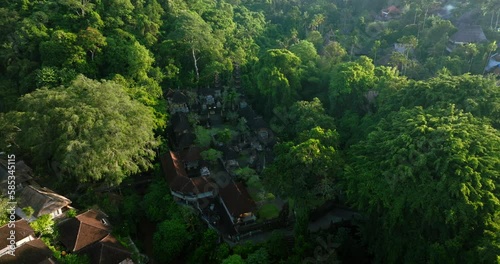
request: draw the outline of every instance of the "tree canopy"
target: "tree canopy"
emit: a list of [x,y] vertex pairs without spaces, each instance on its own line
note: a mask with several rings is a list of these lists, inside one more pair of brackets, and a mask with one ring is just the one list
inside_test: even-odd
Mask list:
[[346,169],[348,199],[368,216],[365,233],[370,246],[378,261],[387,263],[418,262],[440,263],[445,262],[495,262],[499,253],[500,204],[498,190],[500,167],[500,134],[484,120],[463,112],[452,105],[444,109],[415,107],[394,112],[380,122],[365,140],[353,146],[351,151],[352,163]]
[[1,119],[11,125],[3,132],[10,135],[10,141],[2,143],[12,144],[18,152],[28,153],[38,164],[43,166],[48,162],[58,168],[63,175],[73,177],[81,182],[101,180],[111,183],[120,183],[126,176],[151,167],[151,160],[155,155],[154,148],[159,144],[154,135],[155,123],[151,109],[131,99],[124,87],[112,81],[96,81],[80,76],[67,87],[62,86],[52,89],[43,88],[22,97],[17,111],[7,113]]

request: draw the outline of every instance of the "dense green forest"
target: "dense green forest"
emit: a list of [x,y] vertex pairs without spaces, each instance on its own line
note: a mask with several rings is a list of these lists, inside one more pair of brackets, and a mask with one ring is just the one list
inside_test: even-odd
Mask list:
[[[80,206],[100,205],[113,219],[119,235],[141,239],[139,227],[145,221],[156,226],[152,242],[137,241],[140,250],[150,247],[152,263],[452,263],[500,263],[500,113],[499,62],[494,59],[500,48],[500,1],[376,0],[4,0],[0,2],[0,152],[15,154],[29,163],[42,180],[64,194],[73,195]],[[294,219],[292,243],[283,232],[276,231],[264,242],[227,245],[190,210],[174,202],[160,168],[158,156],[169,149],[169,140],[165,132],[172,117],[166,95],[171,90],[190,92],[219,85],[224,87],[227,104],[233,109],[239,92],[269,124],[277,140],[273,150],[275,158],[261,173],[262,184],[274,194],[293,203]],[[359,212],[359,217],[349,222],[349,227],[337,226],[315,233],[308,231],[311,214],[328,201]],[[478,41],[452,41],[465,27],[481,28]],[[141,177],[150,177],[154,180],[143,194],[126,185]],[[99,190],[104,187],[119,191],[119,203],[103,197]]]

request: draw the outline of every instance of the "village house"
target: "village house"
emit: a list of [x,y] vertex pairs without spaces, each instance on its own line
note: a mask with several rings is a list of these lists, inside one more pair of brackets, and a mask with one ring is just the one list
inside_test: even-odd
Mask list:
[[407,52],[413,52],[413,50],[410,45],[401,43],[394,43],[394,50],[399,53],[403,54],[407,54]]
[[[194,177],[189,177],[185,167],[190,163],[184,163],[179,155],[172,151],[170,151],[161,156],[161,162],[164,173],[172,194],[175,198],[196,206],[198,206],[198,200],[213,197],[214,195],[214,183],[211,182],[208,177],[204,176]],[[205,167],[200,168],[200,174],[207,174],[202,170],[207,170],[206,166]]]
[[219,190],[219,199],[229,217],[234,225],[252,222],[256,220],[256,217],[254,213],[256,209],[256,205],[250,196],[248,192],[242,183],[231,182],[231,183],[224,187]]
[[5,226],[0,227],[0,237],[3,239],[0,239],[0,256],[7,254],[10,250],[10,241],[6,238],[9,238],[11,230],[14,230],[15,234],[14,239],[15,237],[15,244],[17,248],[24,244],[35,239],[35,235],[33,230],[26,220],[18,220],[14,222],[14,228],[9,227],[9,224],[3,225]]
[[[15,168],[15,184],[16,190],[15,188],[16,193],[21,191],[25,187],[29,185],[36,184],[36,183],[33,179],[33,174],[31,168],[26,165],[24,161],[16,161]],[[7,167],[8,169],[8,163],[6,160],[0,159],[0,183],[1,193],[3,196],[7,195],[8,189],[8,172]]]
[[201,156],[202,148],[194,146],[190,146],[190,147],[183,149],[180,153],[180,158],[184,165],[184,167],[190,177],[197,176],[199,176],[199,169],[201,165],[202,158]]
[[477,25],[462,25],[458,27],[458,31],[451,36],[449,40],[449,43],[446,48],[448,52],[452,52],[456,47],[460,45],[464,45],[474,43],[479,43],[486,42],[487,39],[483,31],[481,26]]
[[122,245],[111,234],[112,229],[106,215],[100,211],[94,210],[89,210],[72,218],[67,219],[58,224],[59,236],[59,241],[65,246],[68,251],[89,256],[91,263],[106,264],[127,264],[132,263],[130,252]]
[[85,255],[89,256],[90,263],[95,264],[133,264],[134,262],[132,261],[130,252],[124,247],[120,243],[116,238],[111,235],[107,235],[107,236],[95,243],[89,246],[82,249],[79,253]]
[[490,57],[490,58],[486,67],[485,68],[485,72],[490,73],[492,73],[496,75],[500,75],[500,54],[496,53]]
[[189,101],[188,96],[184,93],[180,91],[176,90],[177,91],[169,90],[167,93],[166,97],[169,104],[169,110],[171,114],[180,113],[187,113],[189,112],[188,101]]
[[[29,221],[32,221],[43,215],[48,214],[55,218],[62,216],[64,212],[70,209],[71,201],[65,197],[56,193],[48,188],[42,187],[36,187],[31,185],[24,188],[19,194],[19,199],[16,210],[16,215],[20,217]],[[22,209],[26,207],[31,207],[34,211],[33,215],[29,217],[24,213]]]
[[[233,171],[246,167],[252,168],[259,172],[264,168],[266,163],[273,160],[272,148],[276,141],[273,133],[263,118],[257,114],[247,102],[245,96],[236,92],[236,97],[231,100],[227,99],[227,90],[222,90],[220,86],[216,84],[215,89],[208,87],[200,87],[195,95],[196,103],[189,105],[191,114],[197,114],[196,122],[193,122],[192,117],[183,112],[177,112],[173,113],[167,132],[171,150],[160,156],[163,171],[173,197],[178,202],[190,205],[199,211],[203,220],[210,226],[227,237],[244,234],[239,231],[244,225],[246,234],[254,228],[260,228],[256,224],[257,214],[257,206],[243,182],[237,182]],[[221,152],[223,157],[215,163],[209,163],[203,160],[201,154],[205,149],[195,145],[196,139],[193,127],[195,123],[208,129],[213,129],[211,148]],[[217,132],[231,130],[231,137],[221,141]]]
[[[55,263],[52,257],[52,251],[44,244],[42,240],[36,238],[33,230],[26,220],[19,220],[12,223],[16,226],[9,226],[9,224],[0,227],[0,237],[2,238],[0,241],[0,263],[12,264],[23,263]],[[9,254],[10,249],[10,240],[8,239],[11,235],[11,231],[14,231],[15,247],[14,255]]]
[[195,136],[193,130],[186,114],[184,113],[176,113],[172,115],[170,122],[170,126],[168,128],[168,137],[170,141],[175,143],[174,147],[179,150],[182,150],[189,147],[194,144]]
[[402,11],[396,6],[393,5],[381,10],[380,15],[382,18],[382,19],[386,20],[393,19],[399,17],[402,13]]

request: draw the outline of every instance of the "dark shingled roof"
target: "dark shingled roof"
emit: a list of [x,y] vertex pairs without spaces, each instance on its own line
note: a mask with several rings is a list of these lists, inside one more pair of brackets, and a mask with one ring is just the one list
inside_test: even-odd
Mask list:
[[[15,163],[15,170],[16,182],[24,182],[28,180],[32,179],[32,169],[22,160]],[[0,181],[7,180],[8,172],[7,174],[8,161],[4,160],[5,159],[0,159]]]
[[210,88],[206,87],[204,88],[200,88],[198,89],[198,93],[199,95],[203,95],[205,96],[212,95],[212,97],[215,93],[215,89]]
[[53,253],[43,242],[43,241],[39,239],[35,239],[24,244],[20,247],[16,248],[15,253],[15,257],[9,254],[3,255],[0,259],[0,263],[9,264],[32,264],[47,263],[51,263],[49,259],[50,259]]
[[250,127],[254,130],[258,130],[262,128],[268,128],[268,126],[267,124],[261,116],[257,117],[252,120],[247,120],[248,122],[249,127]]
[[57,262],[53,259],[55,258],[52,257],[48,258],[38,263],[39,264],[57,264]]
[[172,90],[170,89],[167,93],[166,97],[171,99],[172,102],[178,104],[187,103],[188,101],[188,97],[184,92],[177,90]]
[[[16,242],[21,240],[27,237],[31,236],[35,237],[34,231],[33,230],[26,220],[19,220],[14,222],[15,226],[14,231],[15,229],[15,234]],[[0,249],[2,249],[8,246],[9,246],[9,240],[5,239],[10,236],[10,231],[14,229],[11,228],[7,226],[9,225],[7,224],[1,227],[0,228]]]
[[454,21],[454,24],[457,26],[466,25],[470,25],[476,23],[474,22],[478,20],[478,18],[481,14],[480,10],[471,10],[464,13],[458,18]]
[[192,133],[183,133],[185,134],[181,134],[177,139],[177,148],[181,150],[189,147],[192,146],[196,138],[196,135]]
[[186,115],[187,114],[181,113],[176,113],[172,116],[171,120],[171,124],[174,132],[177,133],[182,133],[187,130],[188,132],[190,129],[190,124]]
[[251,122],[257,115],[253,109],[249,106],[243,108],[238,111],[238,114],[242,117],[243,117],[248,121],[246,122]]
[[239,156],[239,154],[233,149],[225,145],[222,148],[221,146],[221,150],[223,153],[224,159],[226,160],[230,160],[237,159]]
[[30,206],[34,209],[33,217],[39,217],[45,214],[49,214],[54,211],[69,205],[71,201],[65,197],[56,193],[49,189],[44,187],[40,188],[31,185],[26,187],[20,192],[19,196],[19,200],[18,207],[22,208]]
[[487,39],[480,25],[464,25],[460,27],[459,27],[458,31],[450,37],[450,40],[455,43],[477,43],[487,41]]
[[[21,160],[15,163],[15,170],[16,184],[20,184],[32,180],[32,170],[31,168],[27,166],[25,162]],[[8,187],[8,176],[9,176],[7,168],[8,168],[8,163],[6,160],[0,159],[0,185],[1,191],[3,195],[6,195],[8,190],[7,185]]]
[[185,194],[197,194],[202,193],[207,190],[206,186],[211,183],[207,177],[201,177],[189,178],[185,169],[183,163],[176,153],[172,151],[161,156],[161,161],[163,170],[167,181],[172,191],[173,191]]
[[102,239],[98,242],[91,245],[81,250],[79,253],[88,255],[90,259],[90,263],[95,264],[117,264],[131,257],[130,252],[115,239],[112,235],[108,235]]
[[220,189],[220,196],[227,208],[230,213],[234,218],[238,218],[242,214],[252,212],[256,209],[256,205],[254,201],[253,201],[245,187],[240,183],[236,183],[232,182],[227,186]]
[[180,157],[183,162],[189,162],[198,161],[202,159],[201,156],[202,149],[200,147],[192,146],[180,152]]
[[99,212],[94,210],[90,210],[86,212],[62,222],[58,225],[60,236],[59,241],[70,251],[77,251],[98,241],[99,241],[105,237],[111,232],[111,228],[100,221],[106,216]]

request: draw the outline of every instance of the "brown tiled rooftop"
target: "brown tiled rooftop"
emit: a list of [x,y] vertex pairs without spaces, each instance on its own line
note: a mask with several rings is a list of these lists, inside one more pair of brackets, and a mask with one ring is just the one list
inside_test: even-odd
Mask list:
[[7,225],[9,224],[3,225],[5,226],[0,227],[0,249],[2,249],[8,246],[9,246],[9,240],[5,239],[10,236],[10,232],[11,230],[15,230],[15,234],[16,240],[17,241],[21,240],[31,235],[31,236],[35,237],[34,231],[26,220],[19,220],[14,222],[16,228],[12,228]]
[[201,160],[201,154],[202,150],[200,147],[192,146],[180,152],[180,157],[183,162],[191,162]]
[[45,214],[49,214],[56,210],[64,207],[72,203],[71,201],[65,197],[56,193],[53,191],[45,187],[41,188],[30,185],[24,188],[19,195],[19,200],[18,207],[22,208],[30,206],[34,209],[33,217],[39,217]]
[[172,151],[170,151],[160,157],[165,177],[172,191],[179,192],[185,194],[196,194],[204,192],[206,188],[205,187],[210,183],[209,179],[205,177],[201,177],[189,178],[182,162],[178,154]]
[[60,242],[70,251],[77,251],[98,241],[99,241],[105,237],[111,232],[111,228],[100,221],[105,217],[102,214],[94,210],[90,210],[86,212],[62,222],[58,225],[60,236]]
[[232,183],[225,187],[220,189],[220,196],[227,208],[231,215],[236,218],[245,213],[249,212],[253,212],[256,208],[256,204],[250,196],[246,188],[240,183],[236,183],[232,182]]
[[171,121],[171,125],[174,132],[179,134],[182,133],[189,132],[191,129],[191,127],[188,119],[185,113],[174,113],[176,114],[172,115]]
[[78,254],[84,254],[88,255],[90,259],[90,263],[95,264],[117,264],[131,257],[130,252],[118,241],[112,235],[108,235],[99,241],[81,250]]
[[15,257],[9,254],[3,255],[0,259],[0,263],[5,264],[29,264],[50,263],[50,259],[53,253],[43,242],[43,241],[39,239],[35,239],[24,244],[20,247],[16,248],[15,253]]

